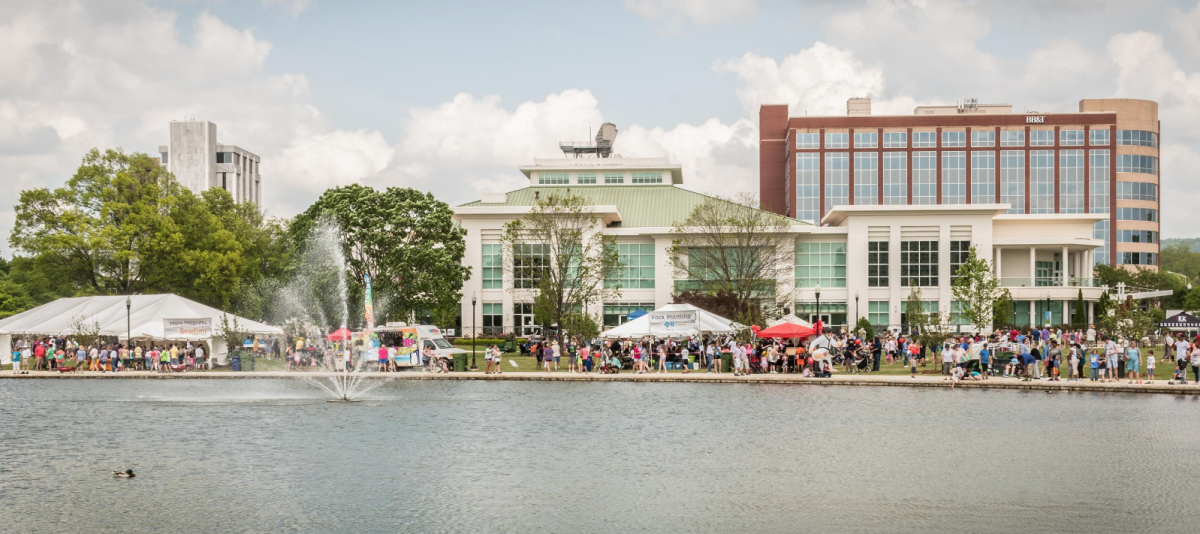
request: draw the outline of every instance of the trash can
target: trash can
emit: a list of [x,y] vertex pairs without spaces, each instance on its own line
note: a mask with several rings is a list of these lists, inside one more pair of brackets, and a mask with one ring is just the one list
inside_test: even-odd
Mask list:
[[241,365],[240,356],[234,355],[231,359],[231,367],[232,371],[241,371]]
[[468,355],[465,353],[454,354],[453,363],[453,370],[456,372],[464,372],[467,370],[468,362]]
[[733,358],[732,353],[728,352],[723,352],[720,359],[721,365],[720,372],[730,372],[733,367]]

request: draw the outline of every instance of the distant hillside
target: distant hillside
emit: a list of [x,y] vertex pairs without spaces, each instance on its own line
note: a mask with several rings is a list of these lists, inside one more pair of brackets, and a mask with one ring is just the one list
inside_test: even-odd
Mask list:
[[1171,246],[1180,245],[1186,246],[1192,252],[1200,252],[1200,238],[1168,238],[1161,240],[1161,247],[1166,248]]

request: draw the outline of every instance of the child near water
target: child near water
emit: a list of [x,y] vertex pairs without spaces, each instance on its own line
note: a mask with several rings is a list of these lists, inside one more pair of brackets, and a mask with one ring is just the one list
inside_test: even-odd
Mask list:
[[915,379],[915,375],[917,368],[917,360],[915,357],[909,359],[910,369],[910,376]]

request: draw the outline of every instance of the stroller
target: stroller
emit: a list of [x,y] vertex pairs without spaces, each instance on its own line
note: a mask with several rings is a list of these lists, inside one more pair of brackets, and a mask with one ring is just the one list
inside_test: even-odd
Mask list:
[[861,347],[853,353],[854,373],[865,372],[869,372],[873,363],[870,351],[865,347]]

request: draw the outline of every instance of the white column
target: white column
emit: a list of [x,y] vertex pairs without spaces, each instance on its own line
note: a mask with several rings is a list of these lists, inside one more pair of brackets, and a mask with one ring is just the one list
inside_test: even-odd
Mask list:
[[1067,287],[1068,273],[1068,264],[1069,266],[1068,257],[1068,248],[1064,246],[1062,249],[1062,275],[1061,284],[1063,287]]
[[1029,260],[1029,271],[1031,282],[1029,287],[1036,287],[1036,247],[1030,247]]
[[994,264],[995,272],[995,277],[1003,279],[1002,267],[1002,263],[1001,261],[1003,250],[1002,248],[997,247],[994,252],[994,256],[995,260]]

